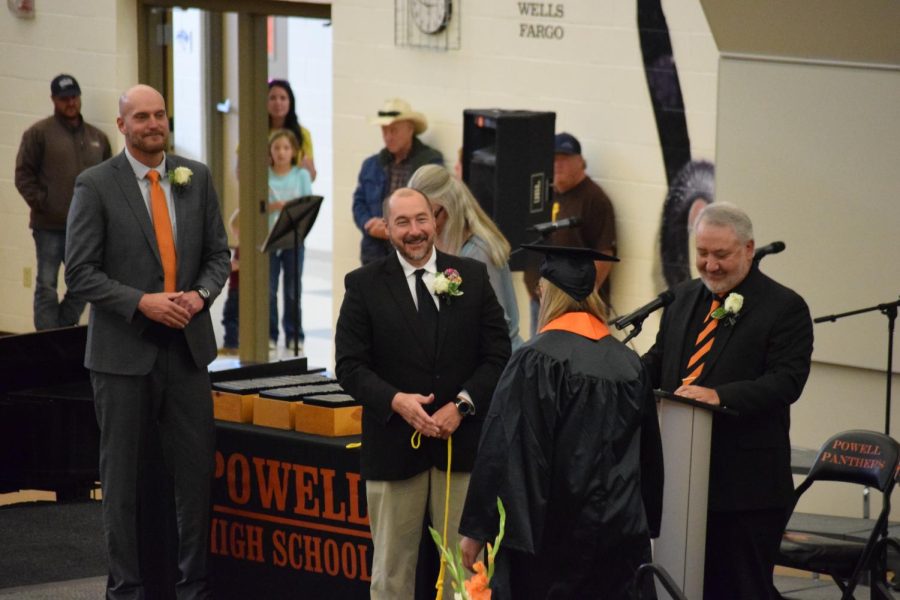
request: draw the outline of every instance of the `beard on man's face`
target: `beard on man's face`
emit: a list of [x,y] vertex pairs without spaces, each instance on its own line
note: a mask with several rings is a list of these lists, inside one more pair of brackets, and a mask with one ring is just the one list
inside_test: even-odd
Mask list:
[[156,131],[154,132],[148,132],[140,134],[131,134],[129,137],[131,144],[134,148],[147,153],[153,153],[165,150],[168,136],[167,132],[163,131]]
[[428,256],[433,246],[434,236],[425,232],[421,232],[416,234],[408,234],[399,239],[391,238],[391,243],[403,257],[412,262],[420,261]]

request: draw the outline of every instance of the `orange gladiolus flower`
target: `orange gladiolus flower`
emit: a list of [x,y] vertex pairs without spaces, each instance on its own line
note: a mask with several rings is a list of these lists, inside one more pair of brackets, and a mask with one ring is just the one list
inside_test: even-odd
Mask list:
[[491,591],[488,586],[489,583],[487,578],[486,569],[484,563],[480,561],[474,564],[475,574],[464,582],[465,587],[469,597],[472,600],[491,600]]

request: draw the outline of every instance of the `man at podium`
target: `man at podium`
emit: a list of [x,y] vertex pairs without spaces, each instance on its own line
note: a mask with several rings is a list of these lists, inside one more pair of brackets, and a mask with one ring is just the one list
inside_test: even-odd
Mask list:
[[714,414],[712,427],[704,585],[705,600],[758,600],[776,597],[772,581],[775,558],[794,490],[790,469],[790,405],[799,398],[809,373],[813,338],[811,317],[806,303],[799,295],[761,273],[754,259],[754,240],[750,218],[740,209],[724,202],[708,205],[697,218],[695,229],[696,264],[701,278],[677,286],[674,300],[664,313],[655,344],[642,358],[655,386],[704,403],[735,409],[739,416]]

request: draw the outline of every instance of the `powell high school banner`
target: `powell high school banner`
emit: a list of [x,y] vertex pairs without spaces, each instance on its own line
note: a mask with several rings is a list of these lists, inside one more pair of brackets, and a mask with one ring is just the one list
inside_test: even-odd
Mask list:
[[359,474],[359,447],[346,448],[359,438],[328,438],[219,422],[217,426],[217,445],[210,542],[217,598],[258,598],[315,597],[367,598],[371,572],[372,544],[365,498],[365,488]]

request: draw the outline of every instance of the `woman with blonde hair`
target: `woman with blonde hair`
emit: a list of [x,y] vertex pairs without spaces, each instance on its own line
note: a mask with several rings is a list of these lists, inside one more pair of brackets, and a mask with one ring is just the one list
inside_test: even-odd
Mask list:
[[519,314],[511,274],[508,263],[511,248],[509,243],[496,225],[483,210],[466,185],[445,168],[438,165],[425,165],[416,170],[407,185],[421,192],[432,202],[436,225],[435,247],[445,253],[479,260],[487,266],[490,283],[504,312],[513,350],[523,343],[519,333]]
[[505,531],[491,582],[492,598],[524,600],[551,598],[633,599],[630,583],[638,566],[651,560],[650,538],[658,535],[662,508],[662,451],[655,402],[647,375],[637,354],[609,334],[603,302],[597,293],[595,260],[618,260],[590,249],[525,245],[546,255],[541,267],[539,333],[515,351],[500,378],[487,413],[459,527],[464,566],[471,569],[486,541],[495,539],[498,527],[497,497],[502,500],[506,513]]

